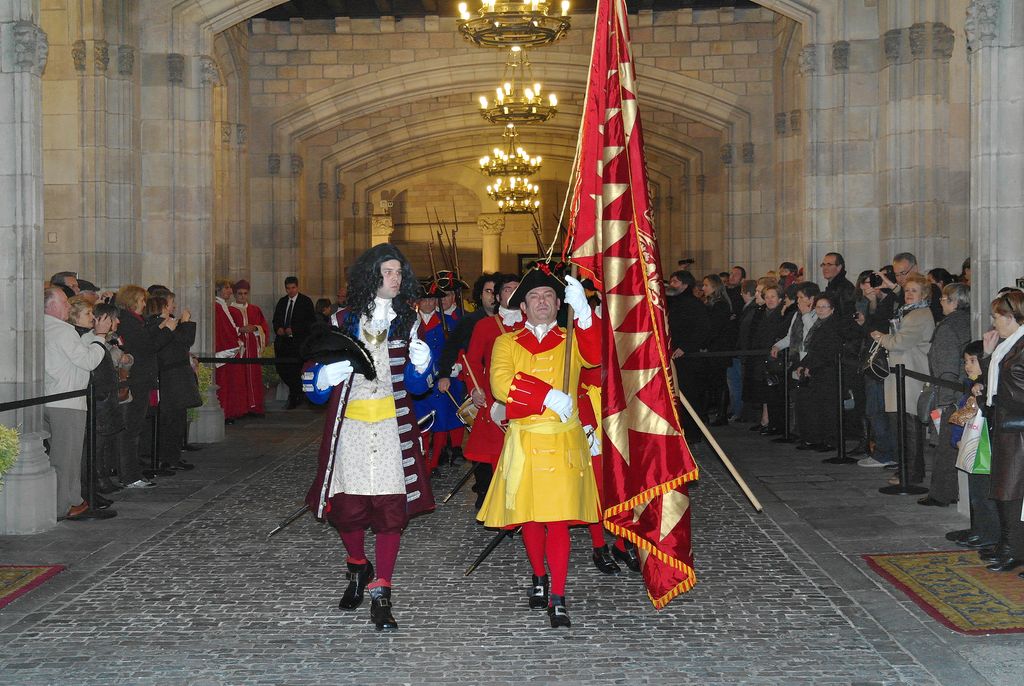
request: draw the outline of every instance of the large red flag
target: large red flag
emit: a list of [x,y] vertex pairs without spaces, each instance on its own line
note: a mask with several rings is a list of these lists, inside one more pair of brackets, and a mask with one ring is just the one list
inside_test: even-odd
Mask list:
[[688,482],[698,478],[697,468],[683,436],[670,377],[664,291],[648,193],[648,184],[625,0],[598,0],[591,64],[581,128],[567,243],[573,262],[593,278],[603,293],[603,463],[605,527],[638,545],[644,580],[654,606],[659,609],[696,583],[692,555]]

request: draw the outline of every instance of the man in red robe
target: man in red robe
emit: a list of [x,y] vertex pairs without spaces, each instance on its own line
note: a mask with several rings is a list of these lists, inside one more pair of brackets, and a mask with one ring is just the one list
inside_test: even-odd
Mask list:
[[[249,302],[250,283],[243,279],[234,284],[233,289],[235,302],[230,306],[230,313],[237,330],[242,347],[240,356],[258,358],[267,344],[269,333],[269,326],[260,308]],[[229,389],[227,400],[231,406],[231,416],[253,415],[259,417],[264,416],[264,392],[262,366],[258,364],[241,365],[241,382],[237,387]]]
[[[239,332],[232,318],[228,303],[232,296],[233,290],[231,282],[224,280],[218,280],[215,285],[216,293],[214,309],[215,321],[215,356],[223,358],[238,357],[240,349]],[[217,395],[225,416],[225,424],[233,424],[237,417],[241,416],[231,402],[230,397],[232,393],[237,393],[243,382],[244,371],[241,365],[233,364],[219,364],[215,372],[215,382],[218,387]]]

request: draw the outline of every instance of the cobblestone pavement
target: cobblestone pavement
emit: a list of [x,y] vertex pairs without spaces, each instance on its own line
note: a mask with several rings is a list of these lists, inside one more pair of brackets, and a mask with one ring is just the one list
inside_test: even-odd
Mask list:
[[[649,603],[638,575],[606,578],[593,569],[586,530],[576,530],[567,596],[573,628],[550,630],[545,613],[526,608],[525,594],[530,572],[519,539],[505,543],[468,579],[462,573],[493,534],[475,523],[469,488],[432,514],[415,520],[406,532],[394,582],[395,613],[401,628],[394,634],[376,633],[368,621],[368,606],[347,614],[335,607],[344,585],[344,553],[334,531],[306,516],[268,542],[265,534],[300,502],[311,478],[320,423],[308,418],[303,422],[278,421],[275,429],[251,438],[247,449],[266,453],[243,475],[190,509],[164,515],[169,524],[49,596],[41,588],[30,611],[0,626],[0,684],[114,683],[162,684],[484,683],[917,684],[937,683],[936,678],[903,648],[768,516],[754,513],[714,460],[702,458],[703,475],[693,494],[697,587],[658,613]],[[462,465],[446,468],[436,485],[439,501],[464,469]],[[246,457],[235,431],[220,460],[235,464]],[[269,448],[265,437],[291,433],[290,439]]]

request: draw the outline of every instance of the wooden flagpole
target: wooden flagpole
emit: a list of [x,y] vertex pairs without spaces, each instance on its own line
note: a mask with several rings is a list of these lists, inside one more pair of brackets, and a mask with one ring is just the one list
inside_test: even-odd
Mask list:
[[722,462],[726,467],[756,511],[763,512],[763,507],[736,469],[731,461],[726,455],[705,424],[696,413],[682,392],[679,385],[674,360],[669,360],[671,368],[673,382],[679,399],[689,414],[697,424],[715,451]]

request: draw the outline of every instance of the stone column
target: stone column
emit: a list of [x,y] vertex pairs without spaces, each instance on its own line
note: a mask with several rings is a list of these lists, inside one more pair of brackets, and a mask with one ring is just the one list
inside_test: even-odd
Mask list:
[[887,261],[898,252],[908,250],[914,253],[924,268],[959,265],[967,251],[967,188],[966,139],[952,136],[950,127],[951,107],[957,85],[961,86],[960,103],[964,101],[963,82],[951,79],[950,61],[956,42],[955,30],[939,19],[949,19],[939,11],[941,3],[908,3],[897,0],[879,2],[881,42],[878,89],[879,93],[878,172],[876,182],[880,191],[880,239],[882,260]]
[[[0,291],[0,309],[4,314],[0,327],[0,403],[44,395],[43,324],[42,287],[43,283],[42,246],[43,205],[41,75],[46,65],[48,50],[47,34],[34,22],[39,15],[39,1],[0,0],[0,94],[0,155],[5,161],[0,173],[0,245],[0,277],[5,285]],[[19,459],[4,478],[4,487],[0,494],[0,534],[31,534],[55,527],[56,476],[43,449],[42,406],[0,414],[0,423],[20,430]]]
[[972,267],[972,311],[976,336],[989,328],[989,303],[1000,287],[1013,284],[1024,275],[1024,177],[1024,81],[1024,4],[1015,0],[972,0],[968,8],[966,27],[971,86],[970,109],[971,147],[970,232]]
[[392,219],[390,215],[382,215],[376,214],[371,216],[371,246],[389,242],[390,238],[394,231],[394,227]]
[[482,247],[481,251],[482,261],[482,272],[499,272],[501,263],[501,236],[505,227],[505,215],[498,213],[478,214],[477,224],[482,236]]

